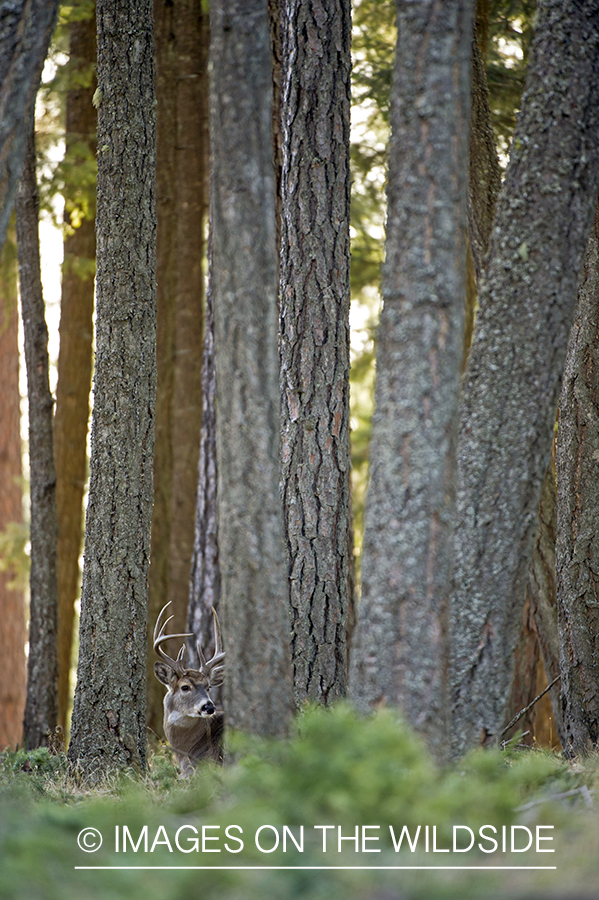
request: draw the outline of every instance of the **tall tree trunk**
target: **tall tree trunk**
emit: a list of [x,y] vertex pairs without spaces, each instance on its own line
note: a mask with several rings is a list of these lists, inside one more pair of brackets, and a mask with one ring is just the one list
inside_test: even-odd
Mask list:
[[[151,561],[148,591],[148,646],[147,725],[152,732],[162,734],[164,688],[154,676],[154,657],[152,647],[152,636],[154,624],[162,607],[169,600],[170,572],[170,539],[172,524],[173,460],[172,405],[174,374],[175,342],[175,310],[177,283],[177,217],[178,211],[176,173],[177,113],[177,73],[175,27],[175,5],[168,0],[155,0],[153,5],[156,54],[156,148],[157,160],[156,183],[157,236],[156,255],[156,303],[157,309],[156,354],[157,372],[154,471],[154,498],[151,537]],[[175,632],[181,632],[181,610],[173,610],[178,613]]]
[[540,8],[524,96],[504,185],[500,194],[479,311],[462,396],[453,597],[452,725],[453,751],[459,753],[472,744],[496,740],[504,715],[512,670],[511,663],[524,596],[542,482],[549,457],[563,363],[576,300],[577,284],[599,179],[599,5],[596,0],[548,0]]
[[100,0],[97,4],[98,82],[101,93],[98,109],[97,279],[96,355],[89,497],[86,522],[78,671],[69,750],[71,769],[92,780],[122,765],[145,766],[146,757],[146,655],[147,591],[153,487],[154,416],[156,371],[155,354],[155,160],[154,67],[151,0]]
[[[19,373],[17,273],[14,234],[5,241],[0,262],[0,396],[0,524],[0,533],[5,532],[14,524],[22,524],[22,486]],[[26,695],[26,659],[25,655],[26,627],[23,588],[11,585],[16,573],[4,567],[0,571],[0,607],[2,614],[0,625],[0,751],[9,746],[13,748],[22,741],[23,719]]]
[[[158,219],[157,276],[157,359],[158,365],[155,476],[155,501],[152,526],[152,562],[150,573],[149,639],[159,610],[171,600],[175,631],[182,631],[187,617],[193,547],[202,400],[201,378],[204,223],[207,205],[208,123],[207,55],[209,42],[208,13],[200,0],[188,0],[176,3],[154,0],[157,58],[157,199]],[[161,730],[163,688],[149,669],[148,698],[148,725],[155,733]]]
[[[547,682],[552,682],[560,673],[557,600],[556,545],[557,523],[557,496],[554,452],[547,468],[543,484],[539,509],[539,520],[535,538],[527,588],[534,620],[535,635],[538,642]],[[549,729],[565,747],[565,734],[560,699],[560,684],[558,683],[549,692],[551,711],[546,706],[547,714],[552,714],[554,725]]]
[[[217,510],[217,450],[215,354],[214,341],[214,313],[212,293],[209,287],[206,299],[205,329],[202,371],[202,415],[195,528],[195,537],[190,586],[190,595],[187,631],[191,631],[204,649],[207,658],[213,655],[214,643],[211,608],[219,609],[221,590],[221,575],[218,545]],[[196,640],[188,642],[188,652],[197,665]]]
[[[79,593],[80,561],[83,530],[83,497],[87,466],[87,437],[92,360],[95,247],[95,224],[92,217],[73,222],[67,207],[64,220],[69,229],[65,237],[61,304],[60,341],[54,434],[57,485],[56,494],[58,525],[58,651],[59,674],[58,721],[66,732],[75,601]],[[75,86],[68,90],[66,102],[66,156],[74,164],[87,153],[96,155],[96,113],[91,101],[96,85],[90,71],[96,60],[95,17],[69,24],[71,72],[76,76]]]
[[308,699],[326,703],[346,694],[348,662],[347,621],[352,583],[349,427],[349,213],[350,193],[349,148],[351,11],[349,0],[325,0],[317,8],[296,0],[285,1],[282,53],[282,126],[283,144],[281,241],[280,344],[282,419],[282,487],[288,555],[295,699],[298,704]]
[[565,731],[565,750],[581,755],[597,748],[599,740],[599,537],[597,533],[599,498],[597,471],[599,456],[599,399],[596,392],[599,379],[599,214],[589,242],[585,264],[585,277],[579,293],[579,301],[569,345],[560,405],[556,460],[558,481],[558,525],[556,555],[558,582],[558,612],[562,703]]
[[177,287],[175,317],[175,350],[172,419],[173,465],[173,486],[170,546],[171,573],[169,594],[184,626],[188,611],[191,565],[194,543],[195,504],[197,492],[202,402],[202,362],[204,285],[203,264],[206,255],[205,228],[208,204],[209,124],[208,56],[209,50],[209,13],[203,0],[187,0],[179,5],[176,26],[178,73],[176,169],[177,183]]
[[[526,596],[515,654],[515,666],[510,695],[504,718],[506,723],[531,702],[559,673],[555,552],[556,527],[556,500],[555,463],[552,454],[543,483],[538,518],[526,588]],[[503,737],[510,738],[516,730],[528,730],[537,743],[554,746],[564,741],[563,723],[559,701],[560,687],[557,683],[550,691],[549,696],[538,703]]]
[[230,725],[265,734],[283,734],[293,709],[287,594],[287,575],[282,538],[283,521],[279,492],[279,406],[277,339],[277,295],[278,277],[272,149],[272,83],[271,50],[267,6],[260,0],[215,0],[211,5],[211,177],[210,200],[212,237],[211,284],[214,299],[216,366],[219,549],[222,578],[223,624],[227,655],[225,709]]
[[0,130],[0,250],[3,244],[24,160],[28,136],[32,127],[35,99],[45,58],[54,27],[59,0],[0,0]]
[[445,737],[444,683],[447,658],[446,635],[449,570],[454,513],[455,427],[463,349],[466,282],[466,208],[472,19],[471,3],[461,0],[440,4],[432,2],[398,5],[398,41],[392,94],[386,259],[382,287],[384,304],[378,332],[376,402],[371,441],[370,484],[366,502],[362,597],[352,659],[351,694],[364,710],[381,703],[401,706],[409,722],[425,735],[434,751],[442,756]]
[[480,47],[483,38],[479,36],[479,31],[484,32],[484,17],[480,8],[482,4],[478,2],[477,9],[476,28],[472,44],[472,106],[469,141],[468,226],[471,252],[478,284],[481,280],[488,251],[497,199],[501,184],[501,174],[492,125],[489,102],[489,93],[483,57]]
[[53,446],[53,401],[49,386],[48,336],[46,324],[40,272],[38,221],[39,198],[37,189],[35,143],[32,131],[30,136],[16,202],[16,220],[21,300],[28,384],[31,527],[30,619],[27,700],[25,709],[23,742],[25,747],[33,748],[47,744],[49,732],[55,729],[57,722],[58,667],[57,646],[57,610],[58,604],[56,563],[57,553],[56,482]]

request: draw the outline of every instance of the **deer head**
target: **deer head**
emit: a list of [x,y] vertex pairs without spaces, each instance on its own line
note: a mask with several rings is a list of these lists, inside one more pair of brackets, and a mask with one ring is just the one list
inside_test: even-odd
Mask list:
[[221,664],[225,657],[217,614],[213,608],[215,643],[215,651],[210,660],[206,660],[199,641],[197,645],[199,668],[188,668],[185,663],[186,647],[184,643],[175,658],[168,656],[162,647],[168,640],[192,637],[192,633],[166,634],[166,628],[173,616],[161,621],[170,601],[162,609],[157,619],[154,631],[154,649],[163,661],[154,663],[155,676],[168,688],[164,700],[164,732],[185,774],[201,758],[222,759],[220,743],[223,727],[223,714],[217,711],[209,693],[211,688],[221,684],[224,668]]

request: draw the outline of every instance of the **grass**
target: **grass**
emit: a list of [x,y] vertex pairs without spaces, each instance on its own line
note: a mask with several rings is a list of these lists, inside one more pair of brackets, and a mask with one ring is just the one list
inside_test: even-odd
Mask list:
[[[470,898],[595,897],[599,866],[599,816],[591,801],[599,776],[599,758],[595,755],[576,765],[543,751],[477,751],[445,771],[435,766],[417,737],[391,712],[382,712],[365,721],[342,704],[331,710],[309,709],[297,719],[294,735],[285,742],[232,734],[229,740],[229,764],[222,769],[208,763],[183,782],[165,749],[153,754],[144,777],[125,773],[111,776],[99,787],[87,791],[68,778],[64,755],[53,756],[44,750],[0,754],[0,897],[4,900],[60,900],[126,897],[131,900],[181,900],[201,894],[202,900],[231,900],[270,897],[351,900]],[[555,853],[501,851],[504,834],[508,847],[512,831],[518,843],[541,834],[540,848],[553,848]],[[80,849],[77,836],[91,827],[104,837],[97,853]],[[455,871],[399,870],[390,866],[483,866]],[[490,866],[553,866],[557,869],[495,871]],[[462,848],[475,838],[472,850],[451,852],[455,825]],[[78,868],[82,866],[151,866],[126,870]],[[402,850],[393,848],[403,830]]]

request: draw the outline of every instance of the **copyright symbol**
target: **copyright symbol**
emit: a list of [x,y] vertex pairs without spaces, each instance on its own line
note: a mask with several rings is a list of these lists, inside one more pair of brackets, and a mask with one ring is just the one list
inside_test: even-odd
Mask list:
[[102,846],[102,835],[96,828],[89,827],[82,830],[78,835],[77,842],[80,849],[86,852],[95,852]]

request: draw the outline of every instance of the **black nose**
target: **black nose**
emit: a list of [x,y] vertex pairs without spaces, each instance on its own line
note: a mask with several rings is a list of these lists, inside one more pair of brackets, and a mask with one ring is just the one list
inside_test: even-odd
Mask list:
[[214,714],[215,710],[215,706],[211,701],[207,701],[202,705],[201,710],[202,714],[208,716]]

